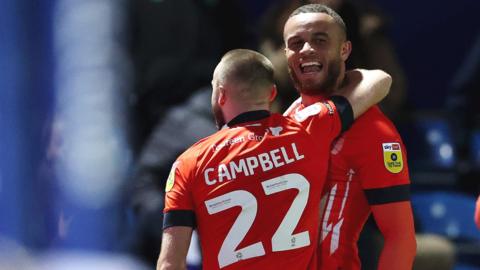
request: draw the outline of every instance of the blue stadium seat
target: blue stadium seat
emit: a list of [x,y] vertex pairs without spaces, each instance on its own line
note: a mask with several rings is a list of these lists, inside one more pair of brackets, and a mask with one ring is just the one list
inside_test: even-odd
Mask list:
[[455,149],[451,128],[447,120],[440,118],[421,118],[416,121],[415,125],[421,135],[421,139],[426,151],[423,153],[425,158],[430,162],[432,167],[450,169],[454,167],[456,162]]
[[478,129],[474,131],[473,132],[470,139],[470,158],[472,166],[477,170],[480,170],[480,129]]
[[476,199],[475,197],[456,192],[438,191],[430,192],[417,193],[412,196],[412,205],[416,219],[419,223],[417,228],[417,232],[424,233],[430,233],[444,236],[452,240],[456,248],[456,255],[457,263],[454,270],[480,270],[480,230],[475,226],[473,218]]
[[473,219],[476,197],[466,195],[461,193],[440,191],[435,192],[429,192],[417,193],[412,196],[412,203],[415,216],[420,223],[419,232],[433,233],[445,236],[453,240],[467,240],[480,241],[480,232],[474,223]]
[[403,126],[401,126],[402,135],[408,152],[408,162],[411,174],[412,184],[417,188],[429,187],[429,189],[443,187],[454,187],[458,181],[458,174],[456,169],[458,161],[452,127],[446,118],[439,112],[425,112],[413,114],[411,120]]
[[454,268],[454,270],[480,270],[480,267],[479,266],[464,264],[456,264]]

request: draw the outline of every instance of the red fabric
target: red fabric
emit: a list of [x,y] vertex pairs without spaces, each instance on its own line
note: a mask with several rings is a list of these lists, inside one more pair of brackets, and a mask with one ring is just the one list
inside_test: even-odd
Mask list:
[[[363,191],[367,189],[376,189],[408,184],[409,178],[406,153],[405,148],[397,131],[394,126],[383,114],[378,107],[374,106],[356,120],[350,129],[342,134],[332,145],[329,170],[323,196],[323,214],[321,224],[320,244],[318,251],[320,255],[319,269],[360,269],[360,261],[358,256],[357,243],[361,231],[371,211],[371,208]],[[393,173],[387,169],[384,158],[384,152],[391,159],[391,153],[395,153],[398,159],[401,152],[403,167],[399,172]],[[291,115],[304,108],[298,101],[285,113]],[[383,149],[384,144],[393,147],[395,152],[389,152]]]
[[[326,178],[330,144],[340,131],[341,127],[340,119],[334,106],[331,112],[324,104],[318,103],[307,112],[298,116],[301,124],[276,114],[262,120],[241,124],[234,127],[222,130],[194,145],[178,158],[173,169],[175,174],[172,189],[166,193],[165,212],[173,210],[191,210],[195,212],[202,251],[204,269],[219,269],[221,261],[230,255],[234,257],[221,269],[317,269],[316,248],[318,233],[320,195]],[[281,239],[288,239],[286,250],[274,250],[280,246]],[[254,244],[261,247],[262,252],[254,251],[255,256],[248,258]],[[255,163],[253,159],[257,160],[258,166],[244,167],[240,164]],[[286,225],[282,223],[289,210],[289,219]],[[270,159],[271,163],[265,162],[262,167],[260,160]],[[232,164],[243,169],[232,170]],[[226,254],[218,254],[222,250],[227,250]],[[274,235],[279,235],[279,240],[275,240]],[[274,183],[265,181],[273,179]]]
[[[412,268],[413,263],[416,252],[416,242],[413,215],[410,201],[399,202],[372,206],[372,211],[376,222],[384,238],[384,246],[378,264],[378,269],[385,269],[392,270],[401,269],[403,270]],[[402,257],[401,261],[398,258],[400,253]]]

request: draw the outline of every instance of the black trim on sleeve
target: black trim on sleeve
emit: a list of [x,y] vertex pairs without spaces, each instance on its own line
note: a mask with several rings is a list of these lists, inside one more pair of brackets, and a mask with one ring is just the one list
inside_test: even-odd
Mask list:
[[349,129],[351,126],[354,120],[353,110],[351,105],[347,98],[346,98],[342,96],[335,95],[330,97],[330,99],[335,105],[340,116],[342,128],[341,131],[343,132]]
[[364,191],[368,201],[369,205],[375,205],[391,203],[395,202],[408,201],[410,200],[410,187],[409,183],[404,185],[400,185],[382,188],[370,189],[365,189]]
[[170,210],[164,214],[163,223],[163,229],[174,226],[185,226],[195,228],[196,226],[196,222],[195,213],[191,210]]

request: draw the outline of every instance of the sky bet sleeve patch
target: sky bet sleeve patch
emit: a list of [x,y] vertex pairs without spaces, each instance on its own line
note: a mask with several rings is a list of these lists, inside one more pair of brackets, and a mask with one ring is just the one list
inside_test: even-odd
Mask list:
[[176,161],[172,166],[171,170],[168,177],[167,182],[166,180],[165,192],[169,192],[173,187],[174,185],[176,172],[176,168],[179,162],[180,161]]
[[398,173],[402,171],[403,167],[403,159],[402,154],[401,147],[399,143],[383,143],[382,145],[384,160],[384,164],[387,170],[392,173]]

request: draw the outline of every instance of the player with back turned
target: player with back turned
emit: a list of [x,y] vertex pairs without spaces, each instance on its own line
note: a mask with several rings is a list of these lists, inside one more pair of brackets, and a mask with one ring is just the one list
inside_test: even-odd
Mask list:
[[[388,120],[378,107],[374,106],[356,120],[352,127],[336,140],[332,147],[328,176],[322,202],[321,234],[319,241],[319,269],[332,270],[355,270],[361,268],[357,245],[360,233],[371,212],[384,238],[384,244],[378,264],[378,270],[401,270],[411,269],[416,250],[415,233],[409,194],[409,179],[405,148],[399,135],[393,124]],[[346,27],[341,17],[331,9],[321,4],[310,4],[300,7],[292,12],[285,25],[284,30],[285,51],[291,77],[301,96],[284,114],[292,116],[308,108],[312,104],[323,100],[336,93],[337,89],[345,82],[345,63],[352,49],[352,44],[347,40]]]
[[316,103],[295,116],[296,121],[269,112],[270,105],[276,94],[272,65],[262,54],[242,49],[228,52],[215,69],[213,79],[212,108],[220,131],[198,142],[177,158],[167,182],[166,191],[163,239],[157,269],[186,269],[185,260],[193,228],[197,227],[201,245],[204,269],[316,269],[320,198],[326,176],[330,144],[355,118],[386,96],[392,79],[383,71],[352,71],[347,75],[350,79],[343,92],[327,101]]

